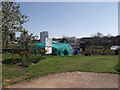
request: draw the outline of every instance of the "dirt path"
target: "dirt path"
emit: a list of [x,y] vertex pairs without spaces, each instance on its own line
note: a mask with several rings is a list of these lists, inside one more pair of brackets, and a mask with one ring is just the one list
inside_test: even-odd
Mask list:
[[28,82],[29,81],[22,82],[8,87],[11,88],[117,88],[118,86],[118,75],[116,74],[107,74],[99,73],[83,72],[67,72],[65,73],[53,74],[42,77],[40,77],[36,79],[31,80]]

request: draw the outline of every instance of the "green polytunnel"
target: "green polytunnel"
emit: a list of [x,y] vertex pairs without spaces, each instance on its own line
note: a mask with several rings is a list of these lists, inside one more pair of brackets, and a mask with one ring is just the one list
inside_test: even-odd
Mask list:
[[[59,43],[55,41],[52,41],[52,55],[59,55],[63,56],[68,55],[66,56],[71,56],[71,51],[70,44],[68,43]],[[35,43],[35,45],[34,49],[43,48],[47,47],[46,46],[44,41],[43,43]],[[34,51],[34,50],[33,49],[33,51]]]

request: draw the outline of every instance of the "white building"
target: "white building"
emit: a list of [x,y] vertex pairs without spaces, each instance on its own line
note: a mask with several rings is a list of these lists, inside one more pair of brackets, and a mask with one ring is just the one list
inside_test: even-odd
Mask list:
[[40,32],[40,42],[44,42],[46,37],[47,39],[48,37],[48,32],[46,31],[42,31],[44,32]]

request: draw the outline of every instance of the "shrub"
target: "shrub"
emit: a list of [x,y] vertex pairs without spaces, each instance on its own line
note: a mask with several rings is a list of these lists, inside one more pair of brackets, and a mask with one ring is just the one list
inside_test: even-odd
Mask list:
[[31,54],[30,57],[30,62],[35,63],[36,63],[41,60],[40,56],[38,56]]
[[21,61],[21,65],[24,67],[28,67],[31,63],[29,59],[27,58],[22,58]]
[[36,57],[37,58],[32,58],[31,61],[32,63],[36,63],[41,60],[40,59],[40,58]]
[[14,59],[6,59],[2,60],[2,63],[5,64],[16,64],[21,62],[21,59],[17,58],[12,58]]
[[118,72],[120,72],[120,63],[118,63],[118,64],[114,66],[114,69]]

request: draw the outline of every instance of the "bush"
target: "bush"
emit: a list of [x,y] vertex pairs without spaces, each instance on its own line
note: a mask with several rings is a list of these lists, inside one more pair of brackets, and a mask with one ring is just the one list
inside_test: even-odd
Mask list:
[[[6,59],[2,60],[2,63],[5,64],[15,64],[22,67],[29,67],[29,65],[33,64],[31,63],[36,63],[41,60],[45,58],[45,56],[39,56],[32,54],[28,54],[28,55],[27,59],[25,56],[18,55],[16,54]],[[16,55],[16,56],[15,57],[15,55]]]
[[41,57],[40,59],[40,56],[38,56],[31,54],[30,57],[30,62],[34,63],[38,63],[36,62],[40,61]]
[[21,60],[21,64],[23,67],[27,67],[31,64],[30,60],[26,58],[22,58]]
[[120,72],[120,63],[118,63],[118,64],[114,66],[114,69],[118,72]]
[[5,64],[16,64],[21,62],[21,59],[17,58],[13,59],[6,59],[2,60],[2,63]]

